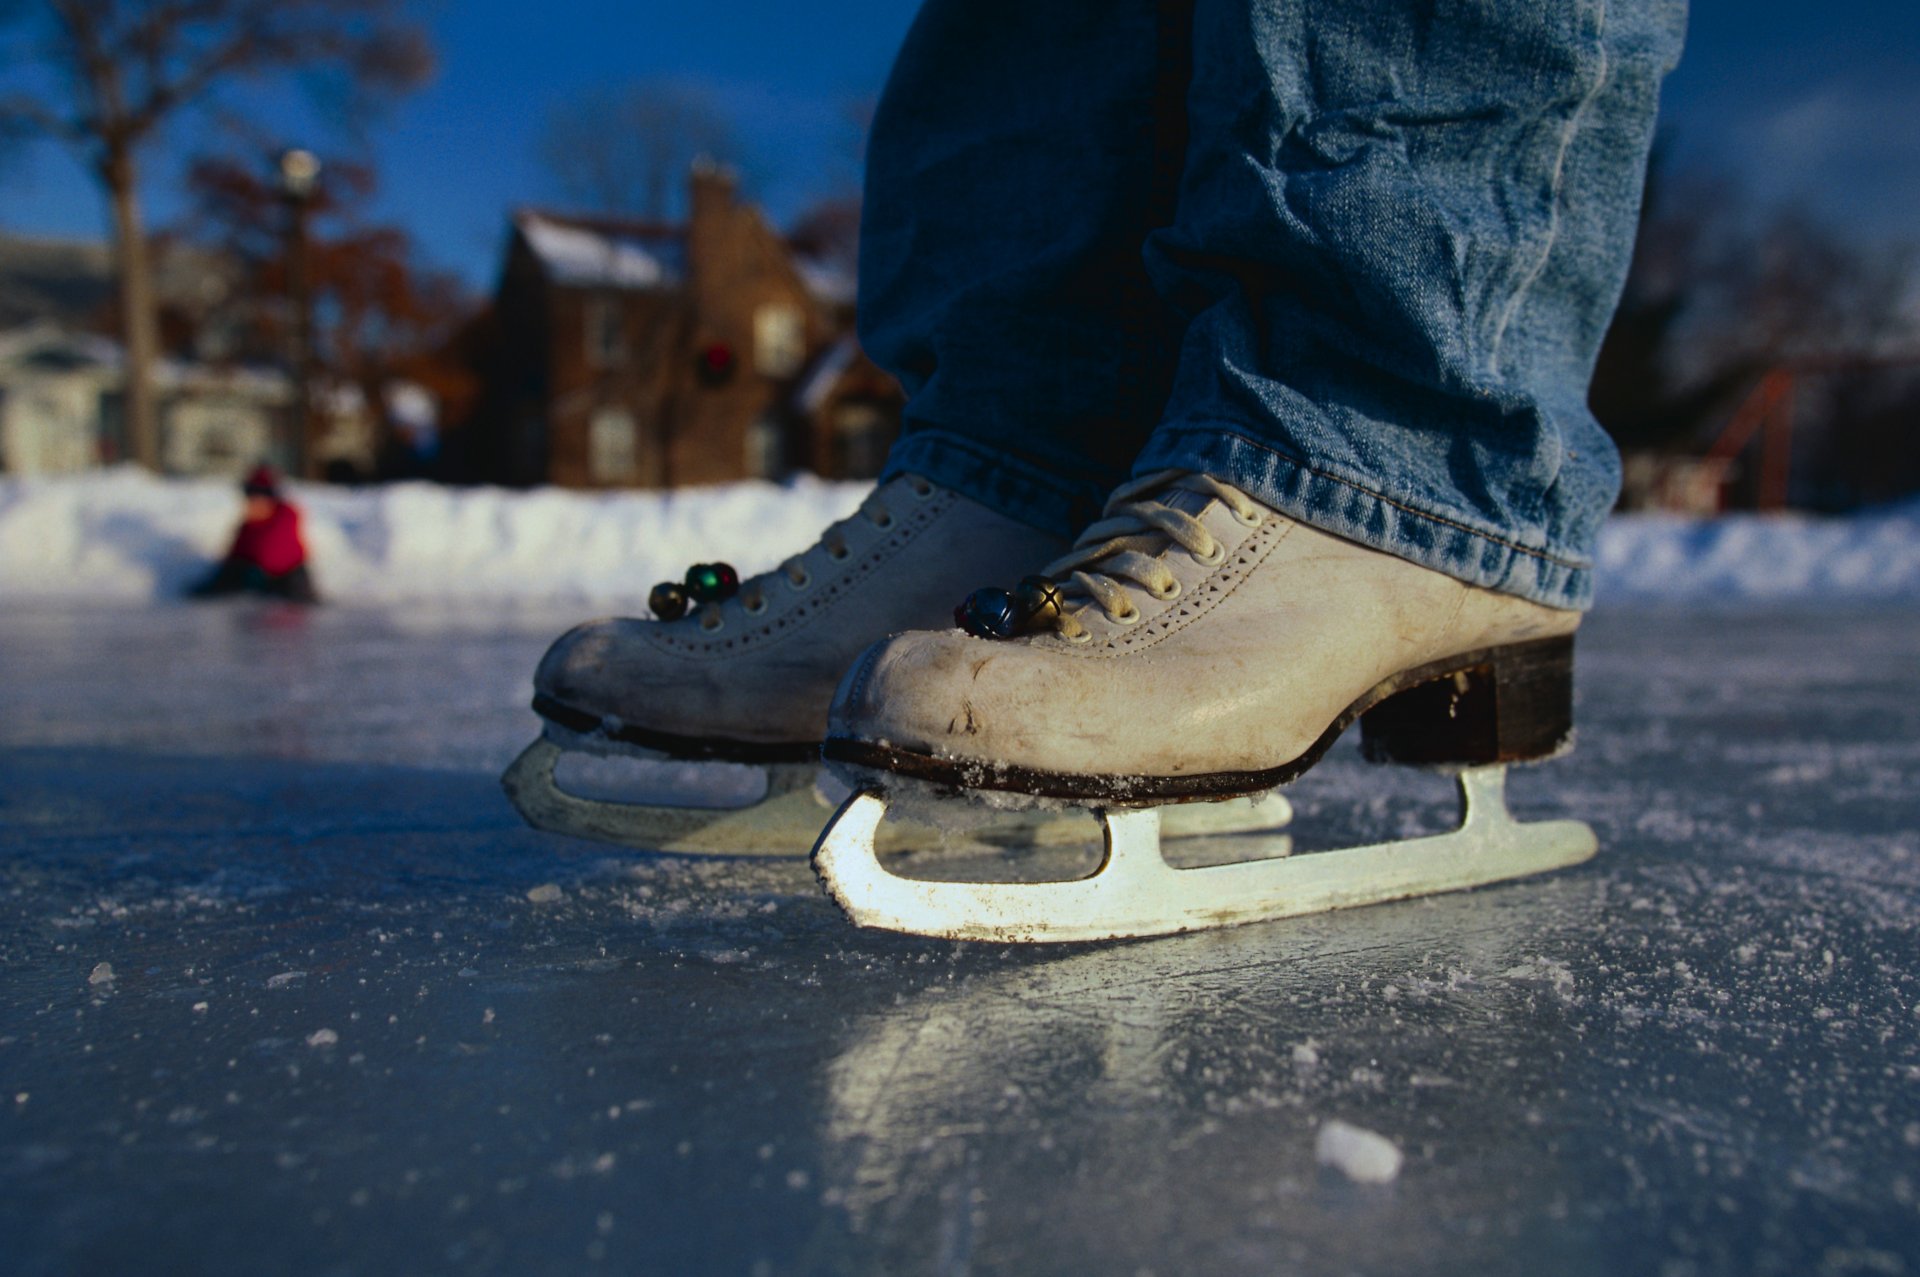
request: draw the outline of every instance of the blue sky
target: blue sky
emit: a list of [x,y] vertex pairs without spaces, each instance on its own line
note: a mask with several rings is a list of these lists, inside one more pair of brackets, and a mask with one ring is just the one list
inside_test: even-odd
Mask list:
[[[913,0],[734,0],[724,6],[687,0],[440,0],[421,11],[438,45],[441,66],[435,82],[381,119],[366,141],[382,175],[378,213],[412,231],[433,259],[483,288],[493,280],[509,207],[554,199],[553,185],[535,156],[536,139],[552,107],[587,88],[660,75],[701,82],[736,120],[755,157],[756,192],[780,220],[850,177],[846,105],[875,94],[916,6]],[[1876,238],[1920,239],[1920,5],[1908,0],[1694,0],[1687,57],[1666,88],[1666,117],[1681,149],[1732,171],[1758,200],[1797,200],[1830,220]],[[99,236],[106,225],[100,195],[79,167],[53,147],[36,145],[0,161],[0,228],[37,234]],[[353,149],[351,138],[323,126],[290,94],[269,94],[237,103],[267,130],[326,153]],[[184,156],[208,144],[214,124],[188,120],[149,163],[148,204],[156,224],[180,212],[175,187]]]

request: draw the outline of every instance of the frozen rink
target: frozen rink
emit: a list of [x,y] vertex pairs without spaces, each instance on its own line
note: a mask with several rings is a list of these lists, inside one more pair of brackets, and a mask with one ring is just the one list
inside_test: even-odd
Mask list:
[[[851,931],[798,862],[669,860],[525,830],[495,776],[535,731],[526,682],[540,650],[579,608],[82,607],[49,600],[0,606],[0,1261],[5,1272],[639,1272],[669,1274],[1915,1274],[1920,1263],[1920,607],[1808,602],[1701,611],[1645,602],[1604,605],[1582,633],[1578,751],[1511,782],[1517,813],[1585,817],[1601,834],[1600,857],[1562,875],[1429,900],[1165,940],[1036,950],[935,942]],[[1347,743],[1293,789],[1304,847],[1427,830],[1449,810],[1439,777],[1367,767]]]

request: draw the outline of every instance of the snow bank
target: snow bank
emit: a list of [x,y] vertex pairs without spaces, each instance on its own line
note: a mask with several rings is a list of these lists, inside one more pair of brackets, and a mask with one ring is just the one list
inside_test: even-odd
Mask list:
[[[387,604],[416,600],[575,601],[637,607],[655,581],[679,578],[693,561],[724,560],[751,575],[808,546],[828,522],[853,512],[868,486],[805,479],[788,484],[748,483],[662,494],[586,494],[547,488],[524,492],[411,483],[357,489],[291,484],[318,585],[328,598],[342,602]],[[223,481],[162,480],[125,467],[75,477],[0,480],[0,598],[49,597],[131,600],[176,595],[226,549],[241,509],[237,486]]]
[[1738,515],[1709,520],[1648,513],[1614,517],[1604,528],[1597,561],[1598,592],[1602,601],[1644,599],[1703,600],[1867,599],[1920,601],[1920,500],[1838,519],[1798,515]]
[[[826,523],[853,512],[866,487],[804,478],[787,484],[747,483],[663,494],[459,489],[418,483],[359,489],[294,485],[317,578],[330,599],[380,604],[414,600],[572,602],[636,608],[654,581],[679,577],[689,563],[721,558],[750,575],[809,545]],[[1646,514],[1614,518],[1605,529],[1599,554],[1601,601],[1920,600],[1920,502],[1843,519],[1743,516],[1708,521]],[[125,467],[73,477],[0,480],[0,599],[54,597],[129,600],[175,595],[225,549],[240,507],[237,490],[223,481],[161,480]]]

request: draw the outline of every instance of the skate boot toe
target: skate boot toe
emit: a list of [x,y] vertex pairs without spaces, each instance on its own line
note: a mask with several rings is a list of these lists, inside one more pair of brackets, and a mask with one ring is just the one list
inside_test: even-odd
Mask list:
[[534,685],[537,696],[570,706],[583,712],[612,713],[615,707],[604,703],[610,669],[621,663],[620,654],[625,632],[641,622],[609,619],[585,622],[566,632],[547,649],[535,672]]
[[[1080,663],[1049,641],[988,642],[954,630],[901,634],[876,644],[854,665],[838,689],[828,722],[829,758],[850,759],[860,754],[915,755],[947,761],[964,770],[1072,766],[1093,742],[1085,736],[1107,730],[1105,716],[1061,699],[1063,667]],[[1100,698],[1103,679],[1075,688],[1084,697]],[[1052,712],[1042,721],[1028,712],[1033,704],[1051,701]]]

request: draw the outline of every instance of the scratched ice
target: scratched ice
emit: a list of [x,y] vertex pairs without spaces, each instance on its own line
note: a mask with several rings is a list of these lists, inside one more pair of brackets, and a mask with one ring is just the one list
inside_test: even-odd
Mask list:
[[[1162,941],[1037,951],[920,941],[848,930],[799,863],[672,860],[540,835],[519,826],[494,777],[533,731],[525,681],[546,640],[575,616],[550,611],[0,606],[0,1224],[10,1271],[635,1271],[673,1273],[1895,1273],[1920,1266],[1920,608],[1776,604],[1717,612],[1621,601],[1598,612],[1582,635],[1578,751],[1512,780],[1516,811],[1591,819],[1602,854],[1567,874],[1455,896]],[[1369,768],[1345,746],[1294,789],[1303,845],[1416,832],[1436,822],[1448,788],[1431,775]],[[1353,1178],[1319,1142],[1332,1123],[1378,1135],[1402,1155],[1395,1175]]]

